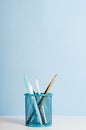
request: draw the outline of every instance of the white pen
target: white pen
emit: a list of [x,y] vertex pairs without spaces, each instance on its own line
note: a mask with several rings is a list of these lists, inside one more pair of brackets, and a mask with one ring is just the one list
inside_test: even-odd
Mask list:
[[[38,118],[40,122],[41,125],[42,123],[41,115],[36,101],[36,100],[34,96],[32,96],[33,104],[34,102],[34,107],[38,116]],[[29,93],[31,94],[35,94],[33,92],[32,86],[28,80],[27,81],[27,77],[24,78],[24,80],[26,85],[26,89],[27,88]]]
[[[46,122],[47,124],[46,114],[45,113],[44,106],[41,107],[43,114],[45,124]],[[38,80],[36,78],[36,86],[38,94],[42,93],[40,91]]]

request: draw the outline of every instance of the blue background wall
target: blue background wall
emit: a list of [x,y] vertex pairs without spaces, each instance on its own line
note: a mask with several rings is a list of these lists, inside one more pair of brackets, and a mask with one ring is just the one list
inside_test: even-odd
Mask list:
[[35,78],[37,77],[39,81],[41,87],[41,91],[44,92],[44,91],[52,77],[56,72],[58,75],[57,79],[51,91],[54,94],[53,99],[53,115],[86,115],[86,1],[84,0],[40,0],[0,0],[0,115],[11,114],[20,115],[24,115],[24,100],[25,86],[23,78],[25,73],[27,74],[33,86],[35,86]]

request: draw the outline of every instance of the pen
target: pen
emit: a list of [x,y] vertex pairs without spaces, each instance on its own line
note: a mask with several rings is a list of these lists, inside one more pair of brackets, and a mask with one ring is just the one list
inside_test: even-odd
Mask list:
[[[44,122],[47,123],[46,114],[45,113],[44,106],[41,107],[44,119]],[[38,81],[36,78],[36,86],[38,94],[41,94]],[[40,96],[39,98],[41,98]]]

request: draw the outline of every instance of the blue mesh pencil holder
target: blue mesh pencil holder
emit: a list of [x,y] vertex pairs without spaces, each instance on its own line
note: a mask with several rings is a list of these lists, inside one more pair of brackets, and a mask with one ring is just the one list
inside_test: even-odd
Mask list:
[[52,124],[52,95],[51,93],[45,94],[41,93],[41,94],[36,93],[34,94],[31,94],[27,93],[23,95],[25,95],[25,125],[27,126],[36,127],[40,127],[45,126],[45,127],[53,125]]

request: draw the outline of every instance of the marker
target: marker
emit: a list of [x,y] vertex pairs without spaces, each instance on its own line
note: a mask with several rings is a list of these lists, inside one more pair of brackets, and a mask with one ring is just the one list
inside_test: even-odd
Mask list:
[[[40,124],[42,124],[41,114],[40,113],[36,100],[34,96],[31,97],[34,104],[34,106],[36,113],[37,113]],[[31,86],[30,81],[29,83],[26,76],[24,79],[26,86],[27,89],[30,94],[35,94],[33,93],[32,84]]]

